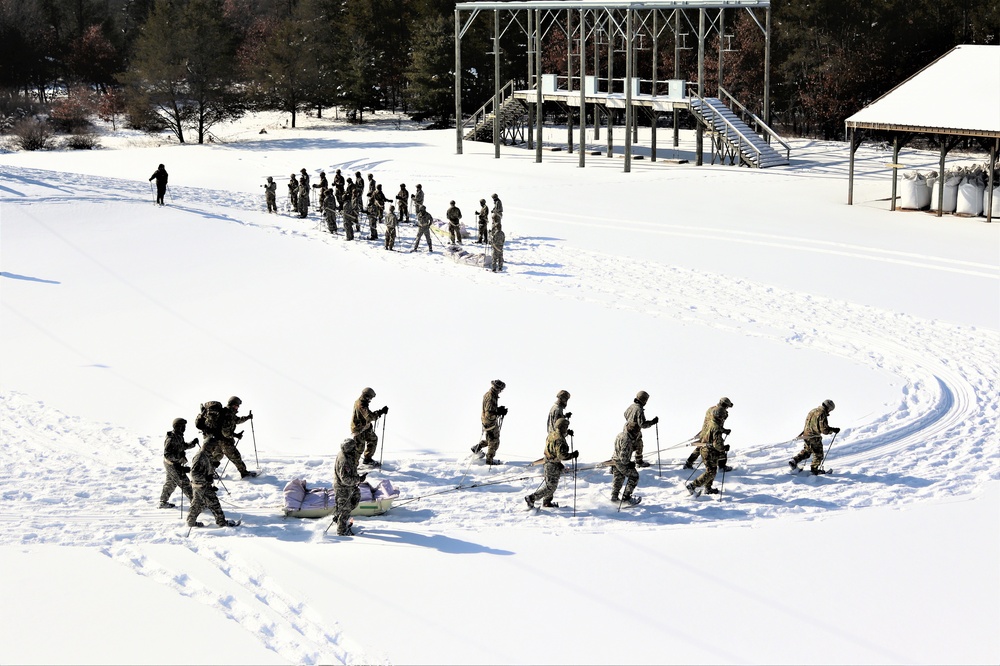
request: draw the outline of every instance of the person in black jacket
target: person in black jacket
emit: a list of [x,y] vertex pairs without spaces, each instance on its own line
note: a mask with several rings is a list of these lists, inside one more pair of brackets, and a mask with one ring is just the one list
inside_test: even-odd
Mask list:
[[186,451],[196,446],[199,440],[196,438],[190,442],[185,442],[184,437],[187,421],[182,418],[176,418],[172,423],[172,430],[166,434],[163,458],[163,462],[166,473],[166,480],[162,489],[159,508],[168,509],[176,507],[169,500],[175,489],[180,487],[184,495],[188,498],[189,502],[193,500],[193,492],[186,473],[191,469],[187,465]]
[[164,198],[166,191],[168,179],[168,174],[163,164],[159,164],[157,169],[148,180],[150,181],[156,180],[156,203],[159,205],[164,205]]

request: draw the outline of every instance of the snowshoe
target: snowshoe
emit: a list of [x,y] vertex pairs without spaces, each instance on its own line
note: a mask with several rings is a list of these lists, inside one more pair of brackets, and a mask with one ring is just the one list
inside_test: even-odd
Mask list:
[[485,461],[486,464],[491,466],[502,465],[503,463],[499,459],[491,458],[486,458]]
[[559,504],[555,502],[548,501],[544,501],[542,505],[543,507],[552,508],[558,508]]
[[811,469],[811,474],[814,475],[821,475],[828,474],[830,470],[822,469]]
[[689,469],[693,470],[694,469],[694,465],[693,464],[689,462],[685,462],[683,466],[683,469]]
[[188,523],[188,526],[192,528],[201,528],[205,527],[205,524],[199,521],[197,521],[193,523]]
[[371,467],[380,467],[382,464],[370,457],[362,460],[362,464],[367,465]]
[[641,459],[636,461],[636,467],[640,468],[644,468],[649,467],[652,465],[650,463],[644,460]]
[[621,500],[623,504],[633,506],[639,504],[641,500],[641,498],[633,496],[623,496]]
[[216,527],[236,527],[240,525],[241,521],[235,521],[228,519],[224,520],[226,521],[220,522],[216,522]]
[[611,501],[614,502],[621,502],[620,498],[618,494],[612,494],[611,497]]
[[719,494],[720,490],[716,488],[712,487],[710,487],[705,489],[705,493],[710,495],[715,494]]
[[479,443],[470,448],[473,453],[480,453],[486,446],[486,441],[480,441]]
[[694,497],[698,497],[701,493],[700,488],[696,487],[693,482],[688,482],[685,486],[689,493]]
[[527,503],[529,509],[531,509],[535,508],[534,500],[531,495],[529,495],[524,498],[526,503]]
[[796,472],[799,471],[798,465],[797,465],[796,461],[792,460],[791,459],[788,463],[788,464],[792,472]]
[[718,471],[721,472],[729,472],[733,471],[734,468],[730,466],[726,465],[723,465],[718,467]]
[[241,473],[241,479],[246,478],[253,478],[257,477],[259,473],[255,471],[248,471],[244,473]]
[[174,503],[161,501],[159,504],[158,508],[161,509],[172,509],[177,507]]

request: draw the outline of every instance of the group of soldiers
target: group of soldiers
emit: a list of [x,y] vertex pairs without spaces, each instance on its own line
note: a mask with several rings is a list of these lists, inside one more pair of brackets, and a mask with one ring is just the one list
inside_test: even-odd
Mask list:
[[[633,505],[641,501],[634,493],[639,481],[639,469],[651,466],[644,458],[643,430],[658,424],[660,417],[646,418],[645,409],[650,396],[646,391],[639,391],[624,413],[625,422],[622,430],[616,437],[612,456],[608,463],[612,475],[611,502]],[[699,456],[705,465],[704,473],[685,485],[692,495],[720,493],[713,485],[717,473],[733,470],[728,464],[729,445],[724,441],[731,431],[724,425],[733,402],[727,397],[723,397],[707,410],[700,432],[693,437],[695,450],[684,464],[684,469],[694,469]],[[580,456],[565,440],[574,434],[569,427],[572,413],[565,411],[570,397],[569,391],[560,390],[549,412],[547,422],[547,435],[543,453],[544,469],[542,487],[524,498],[530,509],[540,500],[543,507],[559,507],[552,500],[565,467],[564,462]],[[794,440],[804,440],[804,447],[788,463],[792,470],[798,470],[799,463],[811,456],[811,473],[815,475],[825,474],[822,435],[840,433],[840,428],[829,426],[828,417],[835,407],[833,400],[824,400],[822,404],[808,413],[803,430]],[[497,378],[483,397],[481,417],[484,438],[472,448],[473,453],[483,455],[487,464],[494,465],[502,464],[495,456],[500,444],[500,430],[508,408],[498,404],[499,395],[507,385]]]
[[[311,184],[308,172],[304,167],[298,175],[291,174],[288,184],[289,207],[302,219],[308,216],[311,190],[318,190],[318,204],[328,230],[331,234],[339,234],[338,214],[343,225],[346,240],[354,240],[354,235],[361,232],[361,215],[366,216],[369,229],[369,240],[379,240],[378,225],[383,224],[385,228],[384,250],[394,251],[398,225],[410,222],[410,206],[412,202],[417,232],[411,252],[417,251],[421,238],[425,238],[428,252],[433,252],[430,229],[433,220],[424,203],[425,194],[421,184],[417,184],[415,192],[411,194],[402,182],[392,204],[371,173],[367,174],[367,182],[359,170],[352,178],[343,176],[341,169],[336,170],[331,185],[324,171],[320,173],[319,183]],[[492,267],[494,272],[502,270],[505,235],[502,229],[503,204],[495,192],[492,196],[493,206],[491,210],[486,199],[481,199],[477,214],[478,232],[476,243],[489,245],[492,250]],[[452,199],[446,215],[451,244],[461,245],[461,211]],[[277,213],[277,183],[269,175],[264,186],[267,212]],[[487,229],[490,219],[493,225]]]
[[[184,436],[187,420],[176,418],[165,439],[164,456],[166,479],[161,493],[160,508],[175,508],[169,499],[178,486],[192,504],[186,521],[189,526],[203,526],[197,519],[205,508],[212,512],[219,526],[234,525],[224,516],[214,483],[220,477],[216,471],[223,457],[228,457],[244,479],[258,474],[247,469],[236,445],[243,433],[234,431],[236,426],[253,418],[252,410],[246,417],[237,415],[242,401],[233,395],[224,407],[218,402],[204,403],[195,424],[204,436],[204,442],[188,468],[186,452],[199,444],[198,438],[186,443]],[[334,516],[338,535],[351,535],[350,515],[360,502],[359,485],[368,477],[359,466],[379,467],[382,463],[374,458],[379,442],[375,424],[388,413],[388,406],[373,410],[370,403],[377,393],[366,386],[354,404],[350,426],[352,436],[343,441],[335,462],[334,478],[335,506]],[[612,474],[611,502],[634,505],[641,501],[634,493],[640,478],[639,469],[651,466],[644,458],[643,430],[658,424],[659,416],[647,419],[645,409],[650,395],[640,390],[624,413],[625,425],[615,439],[612,457],[607,463]],[[720,493],[713,485],[717,473],[731,471],[728,461],[730,446],[725,441],[731,430],[724,426],[733,402],[727,397],[723,397],[706,411],[701,431],[692,438],[696,448],[683,467],[694,470],[699,456],[704,464],[704,472],[685,486],[692,495]],[[540,501],[542,507],[559,507],[553,499],[567,461],[578,459],[579,453],[566,440],[574,434],[570,426],[572,412],[566,411],[571,394],[560,389],[547,417],[547,435],[542,459],[544,466],[542,487],[524,498],[530,509]],[[833,400],[824,400],[822,404],[808,413],[803,430],[796,438],[804,440],[804,446],[788,463],[792,469],[811,456],[811,474],[825,474],[822,436],[839,433],[840,429],[829,425],[828,416],[836,408]],[[498,402],[506,383],[496,378],[482,398],[481,418],[483,438],[471,449],[491,466],[504,464],[496,457],[500,444],[500,434],[508,409]]]
[[[166,472],[166,480],[162,489],[159,508],[168,509],[177,506],[169,501],[175,489],[179,487],[191,504],[186,523],[193,528],[205,526],[197,520],[206,507],[214,515],[217,526],[234,526],[234,522],[227,519],[221,507],[215,483],[221,476],[216,471],[225,456],[235,465],[242,478],[257,476],[257,472],[248,470],[236,445],[243,435],[243,431],[235,432],[236,426],[254,418],[252,413],[239,417],[238,412],[242,402],[237,396],[231,396],[224,407],[218,400],[204,403],[195,424],[205,438],[201,446],[197,437],[187,443],[184,438],[187,422],[185,418],[175,418],[165,440],[163,462]],[[199,450],[194,456],[190,466],[187,465],[187,451],[197,446]]]

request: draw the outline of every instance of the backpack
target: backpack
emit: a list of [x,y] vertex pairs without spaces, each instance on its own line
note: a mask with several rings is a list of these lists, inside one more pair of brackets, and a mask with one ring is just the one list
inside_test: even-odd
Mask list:
[[221,419],[223,407],[222,403],[218,401],[209,401],[201,405],[199,414],[196,418],[195,422],[196,428],[205,435],[220,435]]

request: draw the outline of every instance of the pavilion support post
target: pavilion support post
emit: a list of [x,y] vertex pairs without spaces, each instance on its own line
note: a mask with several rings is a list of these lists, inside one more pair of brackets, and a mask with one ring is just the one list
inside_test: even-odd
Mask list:
[[724,8],[719,8],[719,24],[718,33],[719,37],[718,50],[717,94],[721,100],[723,87],[724,41],[725,12]]
[[[657,77],[658,69],[657,65],[658,53],[658,26],[659,10],[654,8],[652,19],[652,31],[653,35],[652,54],[652,94],[654,101],[657,96],[657,88],[658,84]],[[657,156],[657,145],[656,137],[658,112],[653,108],[651,112],[651,161],[655,163]]]
[[585,62],[585,11],[582,7],[579,11],[579,74],[580,78],[579,103],[579,145],[578,166],[582,169],[585,165],[585,146],[586,112],[585,83],[586,79]]
[[[609,9],[608,16],[608,33],[609,37],[608,56],[608,95],[613,94],[613,62],[615,33],[611,12]],[[607,157],[611,159],[614,155],[613,148],[613,110],[609,104],[606,109],[607,113],[606,125],[607,141]]]
[[[595,94],[599,88],[598,83],[600,77],[599,44],[598,30],[599,16],[596,12],[593,16],[594,28],[594,64]],[[600,140],[600,131],[599,106],[596,102],[593,106],[594,120],[594,132],[593,137],[595,141]]]
[[[680,31],[681,9],[674,9],[674,66],[673,79],[680,79]],[[673,118],[673,148],[676,150],[679,146],[679,109],[675,106],[672,112]]]
[[899,136],[894,134],[893,141],[893,161],[892,178],[891,201],[890,211],[896,211],[897,187],[898,164],[900,149]]
[[573,108],[568,103],[569,95],[572,91],[573,77],[572,42],[572,36],[573,30],[572,25],[573,9],[567,9],[566,12],[567,80],[567,103],[566,107],[567,117],[567,144],[568,152],[572,153],[574,148],[573,141]]
[[535,163],[542,163],[543,133],[543,100],[541,72],[542,31],[540,10],[535,8],[534,12],[535,16],[534,22],[535,26],[535,45],[536,97],[535,110],[536,118],[535,122],[536,138],[535,151],[536,149]]
[[[705,52],[705,15],[706,9],[698,9],[699,15],[698,50],[698,79],[697,84],[698,96],[703,99],[704,98]],[[703,166],[704,124],[700,122],[697,124],[696,137],[696,166]]]
[[625,85],[625,157],[624,173],[630,173],[631,167],[632,133],[635,113],[632,104],[632,79],[634,75],[633,50],[633,37],[634,27],[633,23],[634,11],[630,7],[626,12],[626,51],[625,60],[626,64]]
[[500,159],[500,108],[501,104],[500,93],[500,33],[499,10],[493,9],[494,27],[494,96],[493,141],[494,145],[495,159]]
[[942,217],[943,213],[943,198],[945,179],[945,168],[946,156],[949,149],[947,138],[942,141],[940,157],[938,183],[938,205],[936,215],[938,217]]
[[770,75],[771,69],[770,65],[771,53],[771,10],[769,6],[765,11],[765,35],[764,76],[763,105],[763,117],[765,124],[770,125]]
[[987,179],[987,184],[988,192],[986,202],[987,203],[986,218],[986,223],[992,223],[992,215],[994,198],[994,175],[996,172],[998,155],[1000,155],[1000,137],[997,137],[990,157],[990,167]]
[[858,143],[856,140],[856,136],[855,129],[852,127],[849,131],[849,143],[850,147],[849,162],[849,174],[848,197],[847,205],[853,205],[854,168],[855,164],[855,154]]
[[[530,89],[533,82],[536,87],[540,87],[540,81],[534,77],[534,59],[532,50],[534,43],[534,22],[533,24],[534,12],[530,9],[526,10],[528,58],[527,67],[527,74],[528,88]],[[528,105],[526,136],[528,150],[533,149],[534,145],[534,125],[533,104],[529,102]]]
[[463,127],[462,118],[461,95],[462,84],[461,77],[462,68],[461,63],[461,45],[460,12],[457,8],[454,13],[455,57],[455,86],[454,95],[456,126],[456,154],[462,155],[463,149]]

